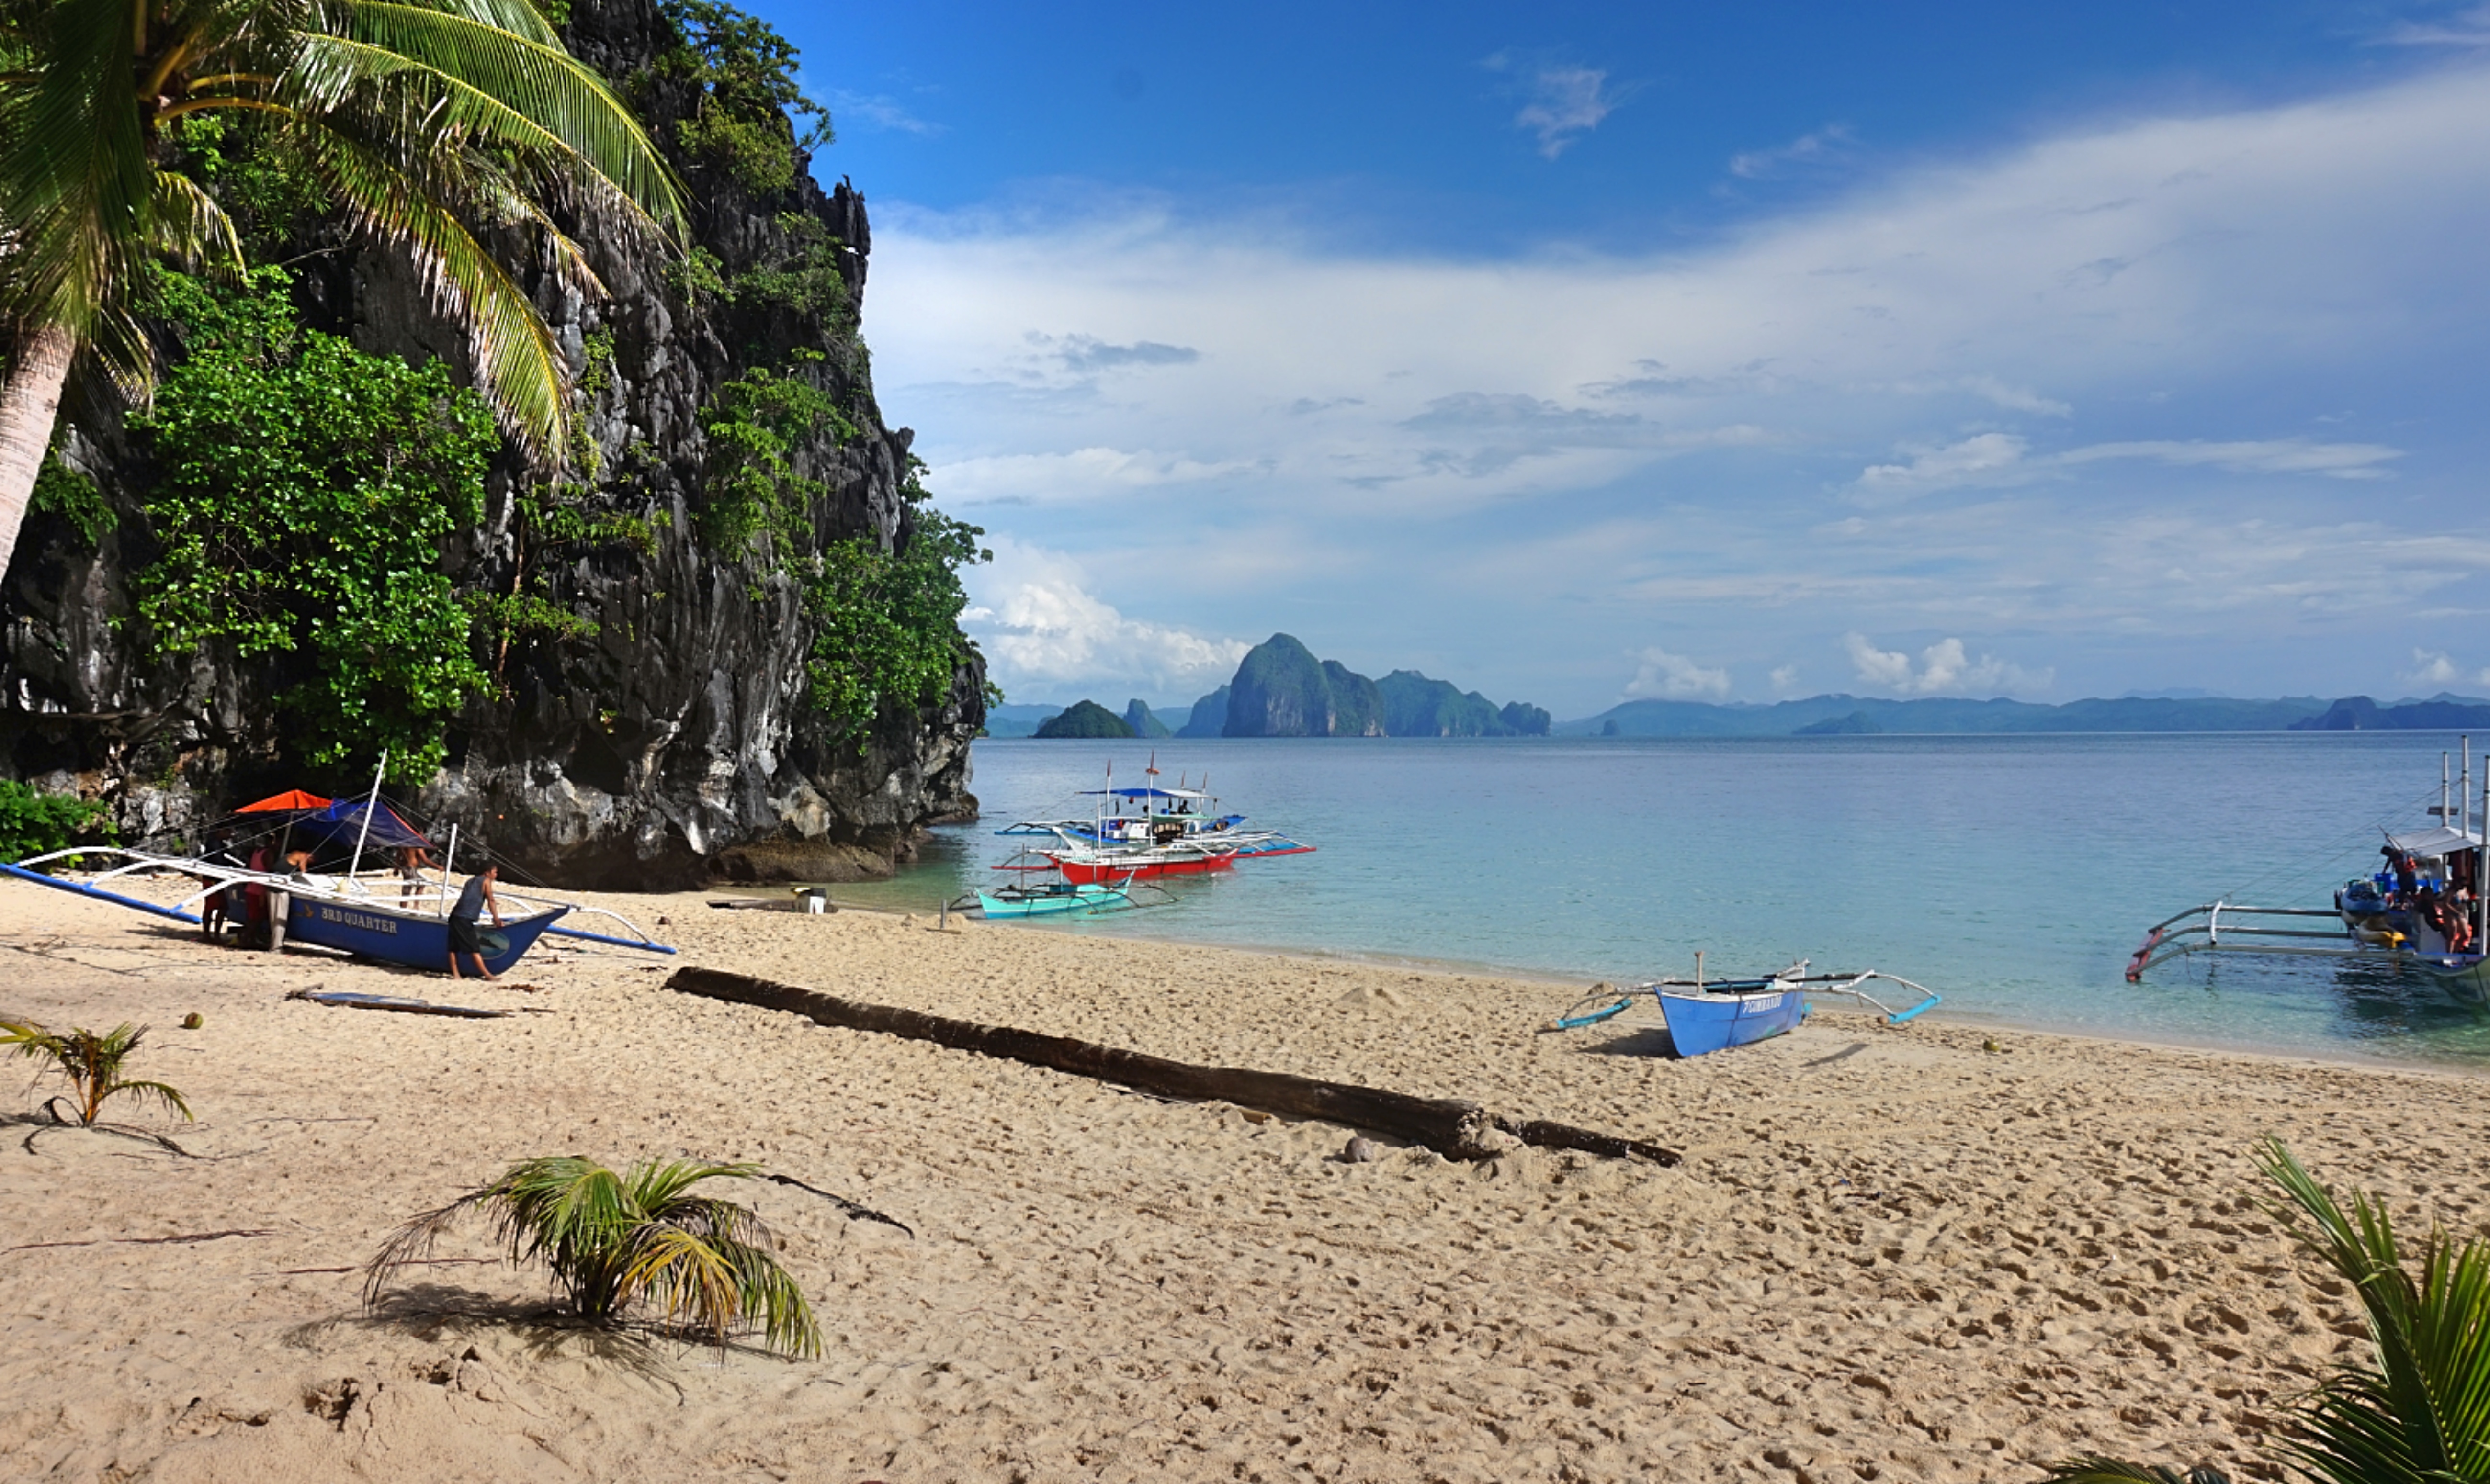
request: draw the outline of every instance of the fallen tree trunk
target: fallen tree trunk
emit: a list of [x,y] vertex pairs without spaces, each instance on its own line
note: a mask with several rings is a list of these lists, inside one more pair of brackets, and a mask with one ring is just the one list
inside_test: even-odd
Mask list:
[[1425,1146],[1453,1159],[1489,1158],[1504,1145],[1490,1135],[1499,1132],[1527,1145],[1582,1151],[1608,1156],[1638,1156],[1664,1165],[1675,1165],[1680,1156],[1665,1148],[1554,1123],[1505,1120],[1465,1099],[1425,1099],[1378,1089],[1247,1069],[1198,1066],[1072,1039],[838,998],[821,992],[740,974],[687,966],[671,975],[667,986],[677,992],[799,1014],[825,1026],[887,1034],[1129,1086],[1147,1093],[1192,1100],[1221,1100],[1274,1114],[1334,1123]]

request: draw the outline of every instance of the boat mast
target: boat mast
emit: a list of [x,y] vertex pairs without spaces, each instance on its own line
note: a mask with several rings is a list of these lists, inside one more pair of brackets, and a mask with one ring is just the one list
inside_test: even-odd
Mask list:
[[442,867],[442,887],[437,915],[446,917],[449,904],[449,887],[451,873],[451,867],[458,840],[459,824],[454,820],[445,852]]
[[354,880],[360,862],[360,857],[366,842],[386,768],[388,755],[385,750],[381,756],[358,838],[345,880],[350,883]]
[[2450,822],[2449,797],[2450,755],[2443,751],[2442,756],[2442,792],[2441,801],[2436,813],[2443,826]]
[[2458,806],[2462,821],[2460,827],[2464,833],[2470,834],[2471,824],[2471,781],[2470,774],[2471,756],[2469,733],[2460,737],[2463,763],[2458,785]]

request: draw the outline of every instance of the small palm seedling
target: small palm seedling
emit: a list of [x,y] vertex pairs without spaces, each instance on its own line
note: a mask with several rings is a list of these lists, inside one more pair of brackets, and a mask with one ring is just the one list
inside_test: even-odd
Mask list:
[[[30,1022],[0,1020],[0,1047],[14,1046],[22,1056],[53,1064],[51,1068],[72,1084],[76,1126],[96,1127],[104,1103],[125,1094],[143,1101],[152,1099],[188,1121],[193,1118],[181,1094],[169,1085],[155,1081],[125,1079],[121,1073],[126,1060],[138,1048],[146,1029],[126,1023],[103,1035],[78,1028],[61,1035]],[[71,1123],[59,1113],[60,1097],[46,1099],[45,1108],[57,1123]]]
[[423,1259],[443,1233],[469,1211],[484,1213],[512,1264],[545,1263],[576,1317],[594,1325],[616,1324],[645,1302],[659,1309],[664,1327],[724,1345],[733,1331],[758,1326],[767,1347],[794,1356],[820,1354],[821,1334],[799,1287],[772,1255],[776,1241],[751,1209],[692,1191],[709,1179],[754,1179],[761,1173],[757,1165],[673,1161],[638,1163],[622,1176],[583,1157],[555,1156],[512,1164],[499,1179],[400,1227],[365,1269],[364,1304],[376,1307],[387,1285],[402,1269]]
[[[2435,1226],[2419,1247],[2418,1275],[2409,1268],[2384,1202],[2364,1193],[2354,1193],[2348,1213],[2277,1140],[2268,1139],[2257,1154],[2259,1168],[2287,1197],[2267,1207],[2300,1246],[2338,1273],[2359,1295],[2374,1349],[2373,1358],[2345,1365],[2301,1399],[2282,1447],[2299,1474],[2316,1484],[2431,1484],[2490,1478],[2490,1237],[2457,1241]],[[2046,1476],[2050,1484],[2124,1484],[2178,1478],[2172,1471],[2093,1457],[2059,1464]]]

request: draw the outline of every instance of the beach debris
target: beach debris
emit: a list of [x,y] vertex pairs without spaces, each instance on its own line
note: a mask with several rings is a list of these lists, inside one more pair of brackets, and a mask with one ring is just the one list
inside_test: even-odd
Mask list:
[[822,1189],[784,1174],[768,1173],[764,1177],[775,1184],[796,1187],[817,1195],[840,1208],[853,1220],[862,1219],[870,1220],[897,1228],[912,1239],[912,1229],[894,1218],[842,1196]]
[[1222,1100],[1278,1115],[1374,1129],[1397,1141],[1428,1147],[1452,1159],[1478,1160],[1501,1152],[1487,1135],[1493,1129],[1535,1147],[1576,1150],[1610,1157],[1636,1156],[1665,1166],[1679,1163],[1677,1153],[1652,1144],[1546,1121],[1507,1119],[1466,1099],[1418,1098],[1397,1092],[1249,1069],[1197,1066],[1069,1038],[848,1000],[796,986],[726,971],[688,967],[674,972],[666,986],[678,992],[803,1015],[821,1025],[899,1036],[1193,1101]]
[[1999,1042],[1993,1039],[1983,1039],[1982,1048],[1984,1053],[1995,1054],[2001,1053],[2003,1049]]
[[1341,1159],[1347,1163],[1375,1163],[1382,1157],[1381,1148],[1374,1142],[1362,1136],[1351,1136],[1342,1153]]
[[180,1023],[182,1028],[188,1030],[197,1030],[202,1028],[204,1023],[203,1017],[199,1013],[193,1012],[185,1015]]
[[389,1011],[410,1013],[470,1018],[497,1018],[510,1015],[508,1011],[440,1004],[420,999],[349,991],[328,991],[314,987],[290,991],[284,998],[333,1007]]

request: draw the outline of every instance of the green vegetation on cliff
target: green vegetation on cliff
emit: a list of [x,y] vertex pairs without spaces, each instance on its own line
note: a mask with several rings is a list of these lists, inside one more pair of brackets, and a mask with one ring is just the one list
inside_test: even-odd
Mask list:
[[180,661],[203,645],[229,644],[242,660],[275,659],[288,680],[275,696],[309,762],[326,765],[388,751],[393,779],[425,780],[442,763],[449,722],[489,683],[470,645],[475,615],[441,569],[440,543],[480,518],[484,473],[499,440],[480,397],[452,385],[448,367],[364,355],[344,340],[302,328],[290,304],[288,274],[272,267],[253,271],[242,289],[218,292],[182,274],[159,273],[157,308],[188,352],[165,377],[151,412],[131,423],[151,448],[159,474],[143,507],[161,555],[136,573],[137,611],[164,658]]
[[1034,733],[1037,739],[1077,739],[1132,738],[1135,733],[1122,718],[1092,700],[1083,699],[1039,725]]

